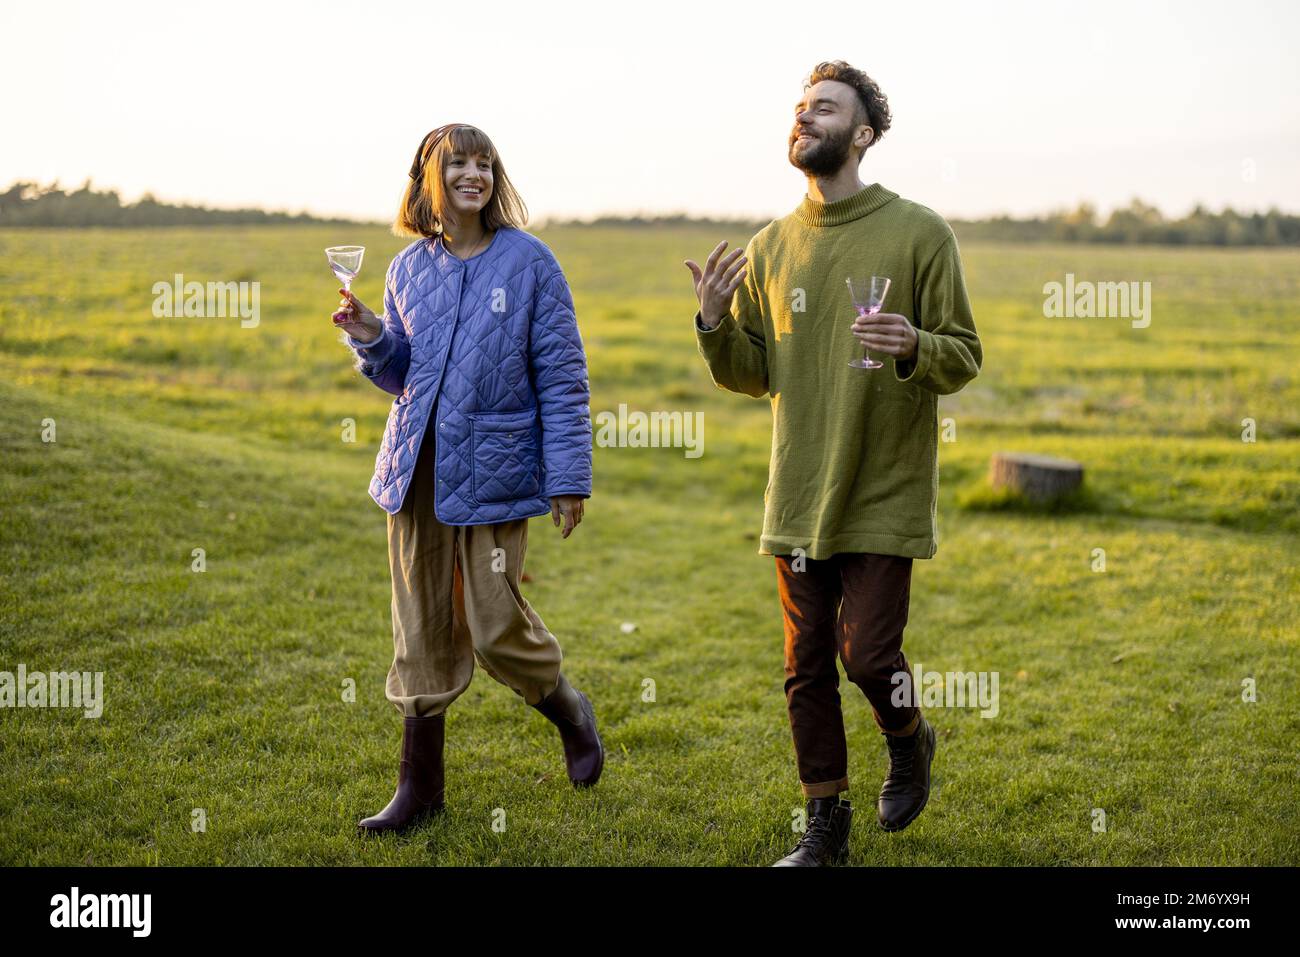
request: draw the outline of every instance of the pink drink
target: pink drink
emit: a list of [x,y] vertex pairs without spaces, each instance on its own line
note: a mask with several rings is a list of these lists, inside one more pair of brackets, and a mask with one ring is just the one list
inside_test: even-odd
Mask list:
[[[868,279],[861,277],[855,278],[851,277],[846,281],[857,319],[862,320],[875,316],[881,311],[891,282],[887,277],[872,276]],[[880,369],[884,364],[871,358],[864,343],[862,351],[862,358],[851,360],[849,366],[860,369]]]
[[345,288],[350,289],[350,284],[357,274],[355,270],[350,270],[342,266],[337,263],[331,262],[331,268],[336,278],[344,284]]

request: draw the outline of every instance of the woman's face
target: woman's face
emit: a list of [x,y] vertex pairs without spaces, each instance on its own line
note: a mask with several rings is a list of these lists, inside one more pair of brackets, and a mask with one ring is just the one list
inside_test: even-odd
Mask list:
[[463,222],[469,217],[478,214],[488,202],[493,186],[492,164],[489,158],[480,154],[468,155],[454,151],[448,158],[444,173],[444,184],[452,211],[456,219]]

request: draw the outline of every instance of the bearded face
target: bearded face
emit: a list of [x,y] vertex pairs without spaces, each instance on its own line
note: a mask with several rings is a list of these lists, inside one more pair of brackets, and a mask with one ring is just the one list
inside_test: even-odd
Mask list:
[[849,157],[855,129],[851,124],[840,128],[827,130],[808,127],[798,127],[792,132],[789,147],[789,160],[792,165],[811,176],[831,176],[843,167]]

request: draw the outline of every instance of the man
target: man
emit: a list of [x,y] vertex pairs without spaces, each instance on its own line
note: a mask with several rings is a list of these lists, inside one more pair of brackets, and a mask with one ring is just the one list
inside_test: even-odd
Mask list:
[[[939,215],[875,183],[864,187],[858,170],[865,153],[891,126],[887,100],[869,76],[841,61],[819,63],[806,82],[789,141],[789,161],[807,176],[807,194],[795,212],[769,224],[742,251],[716,246],[703,268],[688,259],[700,307],[694,319],[699,347],[719,388],[771,400],[774,438],[760,554],[774,554],[784,619],[786,692],[800,782],[808,802],[805,834],[778,866],[820,866],[845,859],[851,818],[845,735],[838,691],[837,658],[868,700],[889,755],[889,770],[877,802],[878,824],[887,831],[902,830],[923,810],[929,795],[935,732],[913,703],[909,666],[902,650],[913,560],[936,554],[937,396],[956,392],[978,374],[982,357],[953,232]],[[846,279],[890,278],[882,312],[856,318]],[[885,366],[871,370],[853,366],[865,350]]]

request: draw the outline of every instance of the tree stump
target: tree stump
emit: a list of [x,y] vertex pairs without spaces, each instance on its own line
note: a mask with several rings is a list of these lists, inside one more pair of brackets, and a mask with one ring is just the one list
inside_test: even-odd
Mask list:
[[1080,487],[1083,479],[1083,466],[1076,461],[1029,453],[998,452],[991,457],[989,479],[994,489],[1009,488],[1034,501],[1041,502],[1054,500]]

